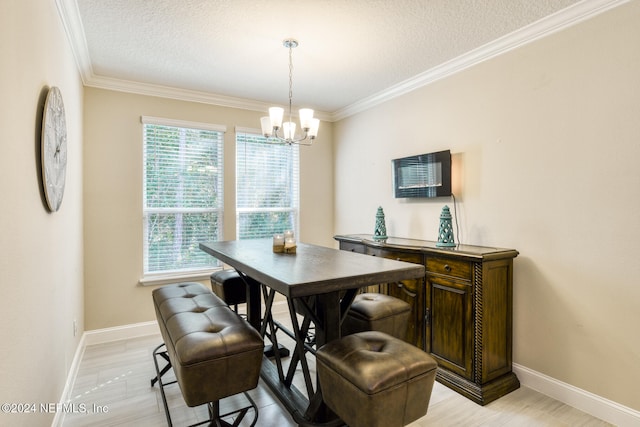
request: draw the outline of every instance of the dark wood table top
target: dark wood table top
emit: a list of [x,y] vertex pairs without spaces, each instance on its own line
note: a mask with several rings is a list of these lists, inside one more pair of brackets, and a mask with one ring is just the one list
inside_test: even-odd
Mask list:
[[200,248],[221,261],[290,298],[294,298],[362,287],[382,283],[397,282],[401,280],[423,277],[426,269],[421,265],[365,255],[319,246],[302,243],[297,243],[296,254],[274,253],[272,249],[272,239],[250,239],[242,240],[201,243]]

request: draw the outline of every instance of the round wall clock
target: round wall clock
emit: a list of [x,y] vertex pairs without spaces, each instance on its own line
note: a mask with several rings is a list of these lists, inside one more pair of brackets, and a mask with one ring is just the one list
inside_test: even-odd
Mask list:
[[42,175],[44,192],[47,204],[51,212],[56,212],[60,207],[64,193],[67,157],[67,138],[64,106],[60,90],[56,87],[51,87],[47,95],[45,103],[42,128],[41,151]]

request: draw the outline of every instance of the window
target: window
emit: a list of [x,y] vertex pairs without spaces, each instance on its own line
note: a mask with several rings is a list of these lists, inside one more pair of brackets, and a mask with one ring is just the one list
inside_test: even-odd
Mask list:
[[236,230],[238,239],[270,237],[275,233],[281,233],[285,230],[293,230],[297,236],[299,203],[299,146],[295,144],[291,145],[270,144],[258,131],[237,128],[236,133]]
[[220,126],[143,117],[143,174],[144,262],[144,275],[191,272],[210,269],[219,265],[217,260],[199,249],[199,242],[222,240],[223,200],[223,146],[225,127]]

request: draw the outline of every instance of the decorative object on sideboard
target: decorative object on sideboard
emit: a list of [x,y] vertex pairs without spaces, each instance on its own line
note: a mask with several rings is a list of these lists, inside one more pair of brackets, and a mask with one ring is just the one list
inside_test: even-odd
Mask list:
[[376,220],[375,224],[374,237],[373,235],[374,240],[385,240],[387,239],[385,219],[385,215],[382,207],[378,207],[376,215]]
[[449,208],[446,204],[442,209],[440,217],[440,222],[438,235],[438,239],[436,245],[438,247],[455,247],[456,245],[453,231],[452,222],[452,217]]
[[50,87],[45,102],[44,108],[41,139],[41,153],[42,183],[47,206],[52,213],[58,211],[62,202],[65,188],[67,155],[67,136],[64,105],[60,91],[58,87]]
[[[262,133],[269,142],[289,144],[311,145],[318,134],[319,123],[319,119],[313,118],[314,110],[307,108],[299,109],[299,114],[300,126],[303,132],[303,135],[296,135],[296,123],[292,121],[292,80],[293,72],[292,49],[298,46],[298,41],[294,39],[287,39],[283,41],[283,46],[289,49],[289,100],[288,121],[283,123],[284,108],[278,107],[273,107],[269,108],[269,116],[261,117],[261,125]],[[277,133],[282,126],[282,135]],[[306,143],[301,142],[306,140],[309,139]]]

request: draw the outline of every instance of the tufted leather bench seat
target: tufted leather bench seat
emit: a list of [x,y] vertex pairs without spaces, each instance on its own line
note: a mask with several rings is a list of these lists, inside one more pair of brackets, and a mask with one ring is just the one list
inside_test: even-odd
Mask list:
[[369,331],[349,335],[330,342],[319,349],[316,354],[317,370],[324,402],[350,427],[386,427],[403,426],[412,422],[426,414],[436,374],[437,362],[425,352],[403,341],[379,331]]
[[405,340],[407,333],[407,328],[411,307],[407,302],[395,297],[378,293],[364,293],[356,296],[352,304],[342,325],[342,335],[347,335],[359,332],[369,331],[373,330],[383,332],[400,339]]
[[169,359],[186,404],[191,407],[207,403],[217,403],[219,399],[255,388],[258,382],[264,344],[259,332],[253,328],[233,311],[229,307],[225,302],[200,283],[186,282],[162,287],[154,290],[152,294],[159,327],[164,340]]

